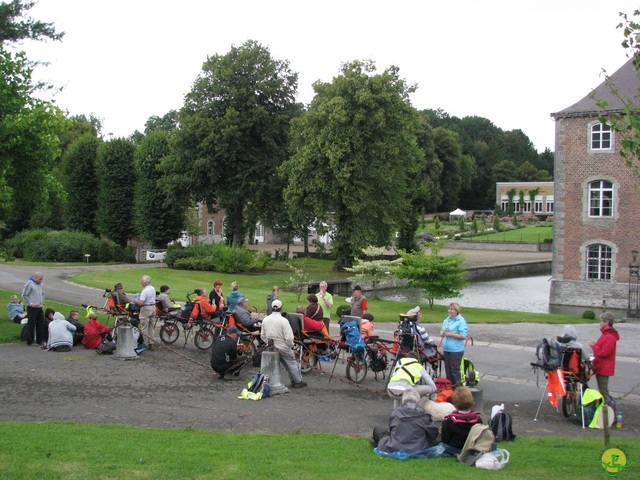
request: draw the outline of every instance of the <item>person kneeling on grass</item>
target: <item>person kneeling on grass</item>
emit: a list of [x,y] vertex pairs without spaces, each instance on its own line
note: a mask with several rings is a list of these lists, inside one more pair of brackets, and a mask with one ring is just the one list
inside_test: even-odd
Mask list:
[[211,367],[217,373],[219,380],[228,379],[231,374],[238,376],[240,368],[244,365],[247,357],[238,353],[237,346],[237,341],[239,330],[236,326],[231,326],[224,332],[219,335],[212,348],[211,357]]
[[69,352],[73,344],[73,333],[76,329],[76,327],[65,319],[64,315],[58,312],[54,312],[53,320],[48,324],[48,341],[45,349],[51,351],[51,350],[59,352]]
[[391,415],[388,428],[375,427],[369,442],[375,448],[377,452],[392,453],[401,452],[409,456],[413,453],[422,451],[437,444],[438,428],[433,421],[432,417],[419,406],[420,396],[415,390],[408,390],[402,396],[402,405],[396,408]]

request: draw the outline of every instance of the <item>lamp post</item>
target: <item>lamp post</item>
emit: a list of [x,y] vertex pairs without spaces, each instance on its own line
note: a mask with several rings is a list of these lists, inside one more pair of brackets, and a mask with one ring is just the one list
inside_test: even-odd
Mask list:
[[632,250],[632,262],[629,266],[629,294],[628,299],[629,299],[627,316],[631,318],[640,318],[640,285],[639,281],[640,273],[640,266],[637,262],[638,250]]

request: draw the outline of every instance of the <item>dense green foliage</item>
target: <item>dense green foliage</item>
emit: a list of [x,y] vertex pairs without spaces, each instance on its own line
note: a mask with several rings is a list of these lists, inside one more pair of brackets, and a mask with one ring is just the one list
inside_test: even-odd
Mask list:
[[35,1],[21,0],[11,0],[13,1],[0,3],[0,44],[15,43],[25,39],[40,40],[60,40],[64,36],[64,32],[56,32],[55,28],[52,23],[47,23],[27,17],[26,14],[36,3]]
[[212,244],[199,244],[187,247],[183,247],[178,244],[172,245],[168,250],[165,259],[168,266],[175,269],[210,271],[226,273],[253,272],[264,272],[272,261],[269,252],[255,252],[242,247],[229,246],[222,243],[214,243]]
[[122,247],[106,240],[101,240],[86,232],[68,231],[30,230],[18,234],[6,241],[6,247],[13,256],[35,262],[79,262],[88,261],[84,254],[90,254],[89,262],[123,262],[132,263],[136,261],[133,247]]
[[240,247],[259,219],[268,218],[275,211],[274,206],[280,203],[276,172],[278,167],[288,155],[288,140],[290,120],[301,108],[294,102],[297,86],[297,73],[290,70],[288,61],[274,60],[267,48],[250,39],[239,47],[234,47],[225,55],[211,55],[203,65],[202,71],[185,98],[185,104],[179,115],[180,127],[177,131],[177,155],[170,165],[175,184],[188,189],[194,199],[203,201],[210,207],[216,205],[226,211],[225,235],[235,245]]
[[369,245],[380,246],[387,245],[395,228],[396,220],[409,214],[412,206],[409,192],[412,183],[420,183],[420,162],[424,156],[417,142],[417,132],[420,125],[417,113],[409,104],[408,97],[413,90],[400,76],[397,68],[391,67],[378,74],[373,62],[354,61],[343,65],[339,75],[330,83],[316,82],[314,86],[315,95],[305,115],[293,121],[294,155],[281,167],[280,172],[286,179],[285,199],[289,205],[312,204],[317,217],[325,221],[331,211],[331,222],[335,227],[332,242],[332,250],[336,257],[336,266],[340,268],[351,265],[362,249]]

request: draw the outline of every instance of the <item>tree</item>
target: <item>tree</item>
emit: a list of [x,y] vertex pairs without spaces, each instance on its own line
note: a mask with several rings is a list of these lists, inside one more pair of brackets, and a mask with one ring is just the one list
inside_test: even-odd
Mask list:
[[434,300],[458,296],[466,284],[466,272],[461,268],[465,256],[461,253],[440,257],[439,252],[444,243],[438,242],[429,244],[431,251],[429,255],[424,252],[418,252],[408,253],[403,251],[399,252],[402,258],[402,264],[394,269],[394,275],[400,279],[409,279],[406,288],[418,288],[428,300],[430,309],[433,309]]
[[[390,260],[381,259],[365,260],[357,258],[353,267],[348,267],[344,270],[356,274],[348,278],[352,283],[372,285],[374,295],[374,299],[378,299],[378,288],[383,285],[390,283],[394,280],[393,272],[393,268],[402,262],[401,258]],[[362,251],[365,257],[371,258],[381,256],[385,248],[369,247]]]
[[35,97],[37,86],[32,83],[32,69],[24,53],[11,54],[0,45],[0,186],[3,192],[0,210],[0,224],[5,222],[10,231],[15,232],[28,228],[32,214],[49,198],[48,187],[57,188],[54,183],[48,181],[47,176],[51,173],[56,159],[60,154],[58,136],[66,128],[67,120],[62,111],[50,103]]
[[434,139],[436,155],[443,165],[440,184],[443,192],[446,192],[439,207],[439,211],[450,211],[458,207],[459,203],[459,197],[462,186],[462,174],[461,170],[462,152],[457,136],[454,132],[439,127],[434,130]]
[[100,140],[92,133],[85,133],[74,141],[64,153],[62,161],[66,190],[68,194],[65,212],[66,225],[68,229],[97,234],[96,218],[98,206],[98,176],[96,172],[96,164]]
[[157,116],[150,116],[145,125],[145,136],[153,132],[158,130],[162,130],[171,133],[176,129],[178,125],[178,112],[175,110],[171,110],[161,117]]
[[[399,75],[397,67],[391,67],[377,74],[375,64],[370,61],[353,61],[342,65],[340,74],[330,83],[316,82],[314,86],[315,95],[307,111],[293,122],[292,131],[294,154],[279,170],[288,178],[306,178],[305,193],[323,221],[336,227],[332,242],[332,251],[336,256],[336,268],[350,267],[362,249],[369,245],[387,246],[399,220],[411,214],[411,189],[420,173],[420,163],[423,157],[416,140],[416,134],[419,124],[417,113],[409,103],[408,96],[414,90]],[[300,197],[292,191],[300,188],[300,184],[288,180],[284,198]]]
[[15,43],[23,39],[40,40],[61,40],[64,35],[64,32],[57,33],[52,23],[45,23],[25,16],[25,14],[37,3],[33,1],[17,0],[12,0],[11,2],[5,3],[0,3],[0,44]]
[[255,220],[275,210],[273,184],[278,167],[288,155],[288,138],[291,119],[299,112],[300,106],[295,104],[294,99],[297,89],[297,73],[290,70],[288,61],[273,60],[269,50],[251,39],[239,47],[233,47],[225,56],[217,55],[208,58],[186,99],[179,115],[180,127],[177,131],[177,153],[168,172],[183,189],[189,189],[194,199],[202,201],[209,207],[217,206],[227,212],[225,231],[234,245],[238,246],[243,244],[250,229],[255,227]]
[[96,169],[98,176],[98,203],[97,222],[98,232],[121,246],[126,246],[127,241],[135,236],[134,209],[135,179],[134,160],[134,147],[132,141],[122,138],[116,138],[102,144],[98,150]]
[[186,212],[191,204],[186,195],[172,195],[163,188],[164,184],[160,181],[164,173],[162,168],[162,160],[172,154],[169,133],[161,128],[147,135],[137,149],[134,156],[137,176],[135,203],[135,215],[137,231],[142,238],[151,243],[153,247],[166,248],[168,243],[180,237],[185,227],[186,221]]

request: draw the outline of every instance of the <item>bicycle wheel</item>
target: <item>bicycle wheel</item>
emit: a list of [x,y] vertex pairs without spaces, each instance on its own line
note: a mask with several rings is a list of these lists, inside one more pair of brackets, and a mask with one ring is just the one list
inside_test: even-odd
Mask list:
[[173,344],[178,340],[180,333],[178,324],[174,322],[166,322],[161,326],[160,331],[160,335],[161,341],[165,344]]
[[568,418],[576,414],[577,410],[578,400],[579,402],[578,393],[576,387],[576,383],[572,381],[568,381],[566,385],[566,395],[562,399],[562,407],[563,415]]
[[[299,344],[295,343],[293,349],[295,358],[299,365],[300,370],[302,374],[307,374],[312,370],[311,359],[313,355],[308,348],[305,348]],[[300,352],[302,348],[302,353]]]
[[357,383],[361,383],[366,377],[368,370],[366,354],[362,353],[357,354],[353,354],[347,359],[346,374],[347,378],[351,381]]
[[210,326],[203,325],[198,328],[195,332],[194,341],[195,346],[200,350],[206,350],[210,349],[213,345],[215,338],[213,330]]

